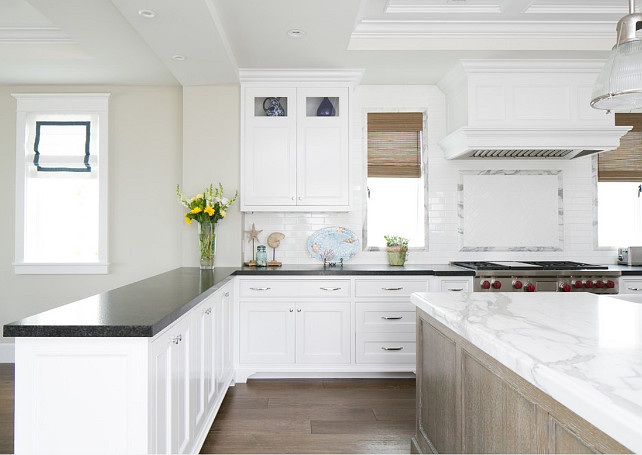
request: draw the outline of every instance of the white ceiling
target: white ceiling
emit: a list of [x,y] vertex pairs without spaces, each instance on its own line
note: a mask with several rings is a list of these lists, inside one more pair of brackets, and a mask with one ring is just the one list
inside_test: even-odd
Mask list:
[[[201,85],[238,83],[238,68],[362,68],[366,70],[362,84],[435,84],[460,58],[549,58],[570,59],[605,58],[614,42],[616,21],[627,12],[629,0],[123,0],[1,0],[0,8],[0,84],[96,84]],[[307,32],[302,38],[289,38],[286,31],[297,28]],[[138,14],[143,9],[154,10],[156,18],[147,19]],[[186,58],[182,61],[174,59],[177,54]]]

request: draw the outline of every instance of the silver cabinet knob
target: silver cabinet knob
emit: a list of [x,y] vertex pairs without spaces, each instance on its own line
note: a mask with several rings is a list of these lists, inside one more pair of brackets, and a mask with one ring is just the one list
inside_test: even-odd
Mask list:
[[290,307],[289,312],[293,312],[294,311],[292,307],[291,309]]
[[173,343],[178,345],[182,340],[182,336],[180,333],[179,335],[175,337],[171,340]]
[[211,306],[210,308],[207,308],[204,312],[205,314],[210,315],[212,311],[212,310]]
[[224,295],[225,297],[229,297],[230,295],[229,291],[228,293],[227,291]]
[[299,312],[302,312],[302,310],[303,309],[299,308],[298,307],[297,312],[301,313]]
[[293,202],[295,200],[295,196],[292,196],[291,199]]

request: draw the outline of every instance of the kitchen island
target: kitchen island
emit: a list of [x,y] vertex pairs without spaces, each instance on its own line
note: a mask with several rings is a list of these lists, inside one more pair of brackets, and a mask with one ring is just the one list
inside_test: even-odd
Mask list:
[[541,293],[537,294],[515,293],[414,293],[410,299],[417,307],[417,407],[418,430],[413,440],[413,449],[418,452],[466,453],[513,452],[642,452],[642,304],[625,300],[627,296],[610,297],[585,294]]

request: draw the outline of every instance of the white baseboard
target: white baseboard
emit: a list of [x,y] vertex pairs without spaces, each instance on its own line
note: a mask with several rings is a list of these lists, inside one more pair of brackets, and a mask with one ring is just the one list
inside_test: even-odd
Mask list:
[[14,343],[0,343],[0,363],[15,363],[15,347]]

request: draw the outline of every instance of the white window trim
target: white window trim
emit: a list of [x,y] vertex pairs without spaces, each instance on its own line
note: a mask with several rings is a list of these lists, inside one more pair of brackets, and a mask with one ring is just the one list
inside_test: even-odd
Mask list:
[[[109,273],[108,252],[108,108],[109,93],[58,93],[54,94],[11,94],[17,101],[16,144],[16,184],[15,233],[15,246],[14,273],[19,274],[105,274]],[[25,195],[25,131],[28,114],[95,114],[98,118],[100,168],[99,173],[99,241],[98,262],[84,263],[29,263],[24,261]]]
[[428,131],[428,110],[424,107],[376,107],[372,106],[362,108],[361,116],[362,134],[362,157],[364,165],[362,167],[363,174],[362,175],[363,187],[366,188],[362,195],[363,207],[363,223],[362,227],[363,251],[371,252],[386,251],[386,247],[373,246],[367,245],[367,213],[368,199],[367,195],[368,165],[368,138],[367,121],[368,113],[392,112],[396,113],[413,112],[421,112],[423,116],[422,147],[421,153],[422,158],[421,169],[423,179],[424,191],[424,247],[409,247],[408,252],[429,252],[429,218],[428,201],[429,195],[428,190],[429,186],[428,177],[428,143],[427,139]]

